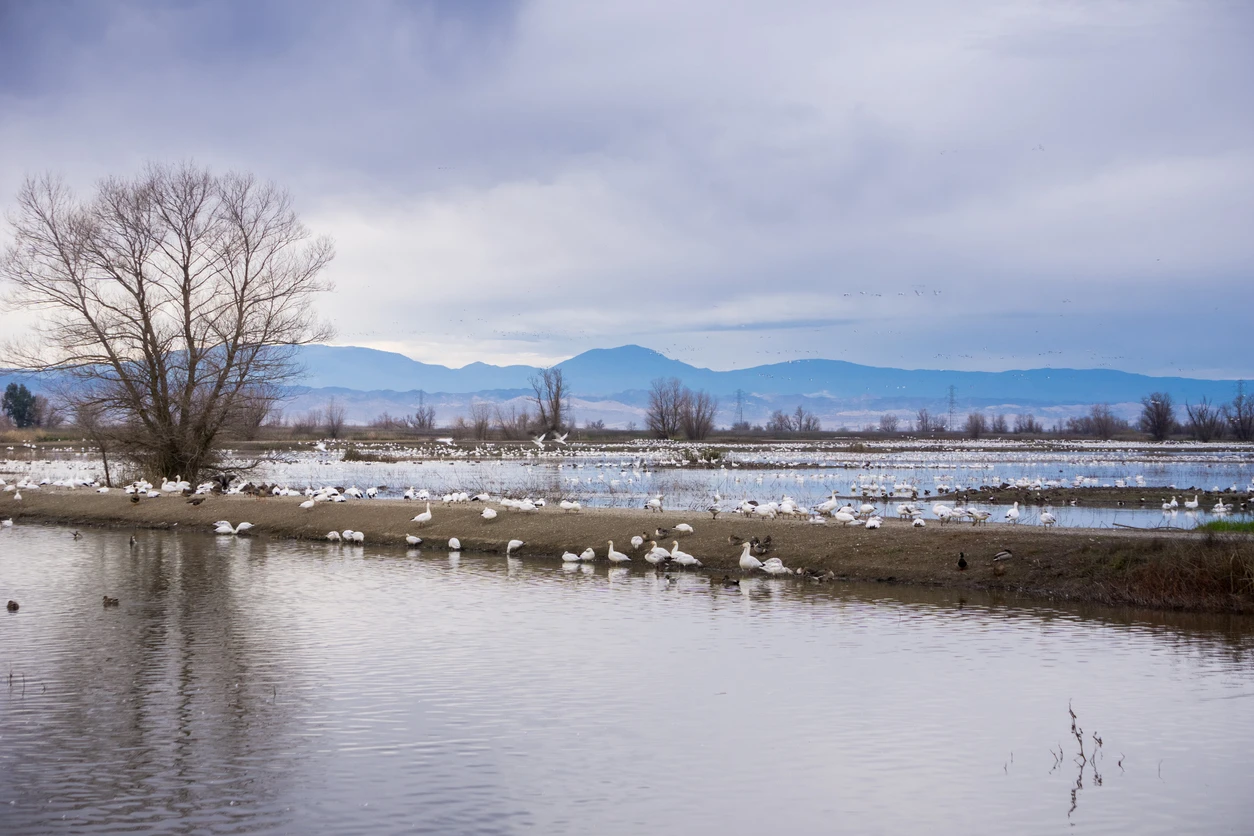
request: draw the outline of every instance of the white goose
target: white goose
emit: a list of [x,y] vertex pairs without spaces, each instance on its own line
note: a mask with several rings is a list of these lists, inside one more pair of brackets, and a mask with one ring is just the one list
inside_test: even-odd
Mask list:
[[674,527],[674,531],[677,535],[682,534],[690,534],[694,533],[694,529],[690,524],[684,523],[680,523]]
[[239,535],[255,526],[249,522],[242,522],[233,527],[229,521],[222,520],[215,523],[215,533],[221,535]]
[[405,539],[408,546],[413,547],[420,546],[423,542],[422,538],[411,534],[407,534]]
[[792,570],[784,566],[780,558],[770,558],[761,565],[763,571],[771,575],[792,574]]
[[[453,537],[448,539],[448,547],[449,551],[460,551],[462,546],[462,545],[458,537]],[[511,546],[513,542],[517,542],[521,545],[521,541],[511,541]]]
[[1043,526],[1048,527],[1053,526],[1057,520],[1056,516],[1051,511],[1045,510],[1040,515],[1040,521]]
[[1199,498],[1196,493],[1192,500],[1185,500],[1184,505],[1185,509],[1191,511],[1196,511],[1199,506]]
[[590,547],[584,550],[580,555],[580,558],[584,561],[591,562],[596,559],[595,551]]
[[432,520],[432,516],[430,502],[427,502],[425,511],[415,516],[411,521],[419,524],[420,525],[424,525]]
[[481,513],[482,520],[489,521],[496,519],[498,515],[497,511],[486,506]]
[[525,542],[519,539],[512,539],[508,542],[506,554],[508,558],[514,551],[522,548],[525,544]]
[[674,541],[670,556],[674,562],[682,567],[695,567],[700,568],[702,565],[700,561],[691,554],[681,551],[678,546],[678,540]]
[[658,546],[656,540],[650,540],[651,546],[649,551],[645,553],[644,558],[646,561],[655,566],[668,562],[672,559],[672,553],[663,548]]
[[607,558],[614,563],[630,562],[630,557],[624,553],[615,550],[614,544],[612,540],[608,541],[608,549]]
[[580,556],[569,551],[567,551],[562,554],[561,559],[567,563],[578,563],[580,560]]
[[739,565],[742,570],[749,571],[762,568],[763,563],[755,557],[750,554],[751,548],[751,544],[747,542],[743,544],[742,554],[739,559]]

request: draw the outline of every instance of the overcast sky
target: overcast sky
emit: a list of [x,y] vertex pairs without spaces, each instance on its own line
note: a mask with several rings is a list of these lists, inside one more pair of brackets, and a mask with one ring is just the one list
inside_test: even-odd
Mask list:
[[[639,343],[691,363],[723,369],[812,356],[915,368],[1100,367],[1204,377],[1254,377],[1254,3],[1235,2],[741,2],[737,0],[581,0],[402,2],[76,2],[0,0],[0,205],[8,208],[23,175],[52,169],[86,191],[103,174],[135,172],[146,159],[194,159],[217,170],[244,168],[289,187],[307,224],[337,240],[336,291],[321,305],[342,343],[387,348],[430,362],[550,363],[590,348]],[[0,312],[0,332],[20,331],[22,315]]]

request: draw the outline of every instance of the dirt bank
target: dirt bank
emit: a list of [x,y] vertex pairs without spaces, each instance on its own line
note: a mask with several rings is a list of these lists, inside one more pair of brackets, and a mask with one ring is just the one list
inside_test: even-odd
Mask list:
[[[1050,598],[1190,610],[1254,612],[1254,538],[1237,535],[1062,529],[1001,525],[982,526],[930,523],[922,530],[892,519],[880,530],[811,525],[795,520],[758,521],[727,514],[713,521],[708,514],[611,509],[565,513],[551,506],[531,515],[500,509],[496,521],[483,521],[480,504],[432,505],[433,520],[423,527],[409,521],[425,506],[399,500],[365,500],[300,509],[298,498],[207,497],[198,507],[172,495],[133,504],[119,491],[103,494],[46,490],[25,491],[21,502],[0,493],[0,518],[12,517],[17,523],[43,522],[73,525],[191,530],[208,533],[216,520],[253,522],[252,536],[322,540],[329,530],[363,530],[367,546],[405,547],[405,534],[421,535],[428,547],[445,548],[450,537],[459,537],[464,551],[503,553],[510,538],[527,542],[519,555],[526,559],[555,559],[563,552],[594,548],[603,562],[608,539],[633,557],[632,566],[642,571],[650,567],[630,545],[630,537],[688,521],[696,533],[679,538],[682,549],[700,558],[709,573],[739,575],[739,549],[728,538],[772,537],[772,552],[788,566],[832,573],[834,578],[1016,592]],[[1010,549],[1012,559],[994,564],[993,555]],[[963,552],[970,567],[961,572],[955,564]]]

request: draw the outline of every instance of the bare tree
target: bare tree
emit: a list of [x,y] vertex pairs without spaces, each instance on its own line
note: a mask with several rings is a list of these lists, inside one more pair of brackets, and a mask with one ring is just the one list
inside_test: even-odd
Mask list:
[[683,404],[683,387],[678,378],[658,378],[652,381],[649,396],[649,403],[646,413],[646,423],[649,430],[656,437],[667,438],[677,435],[681,427],[681,416]]
[[430,431],[434,429],[436,425],[435,407],[425,404],[425,392],[419,390],[419,402],[413,417],[408,419],[408,423],[416,430],[421,431]]
[[997,414],[992,420],[990,426],[990,432],[997,434],[1005,434],[1009,432],[1008,420],[1006,414]]
[[766,424],[766,431],[774,433],[789,433],[793,431],[793,425],[791,416],[778,409],[773,411]]
[[879,429],[881,433],[892,434],[898,432],[899,424],[899,419],[895,414],[887,413],[880,416],[879,421]]
[[313,435],[317,433],[323,425],[323,413],[321,409],[314,408],[310,410],[304,415],[293,419],[291,426],[294,435]]
[[328,438],[338,439],[342,434],[346,419],[346,409],[333,397],[328,400],[323,412],[325,419],[325,431]]
[[26,179],[17,196],[12,243],[0,261],[0,275],[10,290],[7,303],[40,312],[32,341],[7,347],[14,366],[25,370],[62,372],[70,381],[65,393],[70,407],[96,407],[117,418],[120,448],[153,477],[179,474],[191,480],[214,461],[219,434],[237,421],[239,411],[259,400],[274,401],[296,373],[294,347],[327,339],[330,331],[317,325],[311,303],[328,285],[320,276],[334,253],[329,239],[310,240],[285,191],[245,174],[216,175],[193,165],[150,165],[134,179],[106,178],[89,201],[79,201],[61,181],[50,176]]
[[564,379],[563,371],[556,367],[547,367],[528,378],[533,390],[533,398],[537,411],[537,430],[543,432],[564,430],[566,426],[566,415],[569,410],[569,394]]
[[817,416],[805,409],[802,405],[798,405],[793,415],[792,421],[794,430],[798,432],[817,432],[821,430],[821,423]]
[[260,398],[256,399],[245,398],[235,416],[234,422],[228,426],[224,426],[223,430],[234,437],[246,440],[253,440],[258,437],[261,427],[266,423],[274,403],[268,399]]
[[1206,442],[1223,437],[1226,422],[1222,410],[1213,406],[1205,396],[1198,405],[1192,406],[1186,403],[1186,412],[1188,416],[1190,433],[1199,441]]
[[969,438],[978,439],[987,432],[987,424],[985,416],[979,412],[972,412],[967,415],[964,425],[964,432]]
[[1092,435],[1104,440],[1112,438],[1120,427],[1120,421],[1111,410],[1108,404],[1096,404],[1091,407],[1089,415],[1090,431]]
[[936,428],[932,417],[926,408],[921,408],[916,412],[915,423],[915,428],[917,433],[924,434],[933,432]]
[[1031,413],[1016,415],[1013,427],[1013,433],[1034,434],[1042,434],[1045,430],[1040,423]]
[[1139,421],[1140,429],[1150,435],[1154,441],[1163,441],[1173,432],[1176,426],[1176,422],[1172,397],[1169,393],[1161,392],[1155,392],[1142,398],[1141,402],[1143,407]]
[[506,412],[501,406],[497,406],[494,411],[497,428],[503,438],[510,440],[517,440],[526,438],[532,429],[532,418],[528,409],[524,407],[521,411],[515,406],[511,405]]
[[681,423],[684,434],[690,440],[704,440],[713,429],[715,416],[718,408],[718,400],[704,391],[693,392],[685,387],[681,412]]
[[489,437],[492,418],[492,406],[486,402],[472,402],[470,408],[470,425],[474,438],[478,440],[485,440]]
[[1244,389],[1244,381],[1238,381],[1236,394],[1230,404],[1225,405],[1222,409],[1224,417],[1233,435],[1237,440],[1244,441],[1254,440],[1254,398],[1247,398]]

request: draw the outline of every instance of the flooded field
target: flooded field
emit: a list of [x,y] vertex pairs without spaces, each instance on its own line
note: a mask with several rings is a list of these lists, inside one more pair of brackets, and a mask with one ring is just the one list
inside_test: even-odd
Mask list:
[[[1122,487],[1137,490],[1144,502],[1123,507],[1057,507],[1050,509],[1060,527],[1192,527],[1213,517],[1214,497],[1190,512],[1183,504],[1195,494],[1224,494],[1238,498],[1227,518],[1248,519],[1238,501],[1254,490],[1254,446],[1004,442],[789,443],[705,445],[643,442],[626,444],[512,445],[486,443],[422,444],[320,442],[272,452],[245,473],[251,481],[302,490],[326,485],[376,487],[381,498],[398,497],[411,486],[436,498],[451,493],[576,500],[589,507],[638,507],[660,493],[669,509],[700,511],[717,502],[730,509],[745,498],[763,502],[789,497],[807,509],[834,495],[873,502],[881,514],[894,515],[898,504],[917,497],[928,519],[932,501],[938,494],[1011,484],[1031,489]],[[0,463],[0,478],[46,481],[91,481],[101,477],[99,465],[82,449],[63,447],[8,451],[9,459]],[[1004,521],[1004,508],[973,503],[970,507],[991,512],[993,525]],[[1018,524],[1036,524],[1041,508],[1024,508]],[[256,462],[256,457],[236,452],[230,463],[239,469]],[[1180,507],[1165,514],[1160,505],[1175,495]]]
[[1119,833],[1244,832],[1254,815],[1247,789],[1254,777],[1254,619],[1034,605],[953,592],[804,584],[786,579],[754,579],[732,589],[698,575],[667,580],[648,573],[492,557],[147,532],[87,531],[78,541],[62,528],[18,525],[0,531],[0,596],[20,602],[0,627],[0,830],[6,833],[178,831],[228,833],[752,833],[911,832]]

